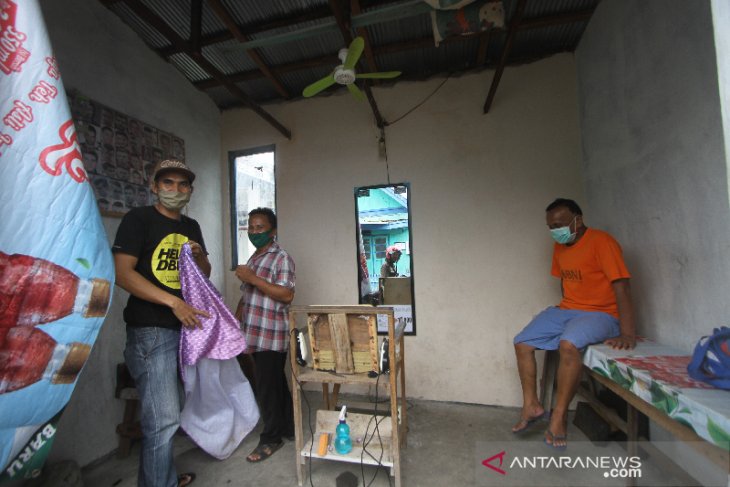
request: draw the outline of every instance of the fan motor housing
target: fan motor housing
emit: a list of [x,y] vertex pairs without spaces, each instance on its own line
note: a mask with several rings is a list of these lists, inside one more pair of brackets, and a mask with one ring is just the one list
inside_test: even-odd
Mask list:
[[356,79],[354,70],[345,68],[341,65],[336,68],[334,74],[334,78],[337,83],[343,85],[347,85],[353,83]]

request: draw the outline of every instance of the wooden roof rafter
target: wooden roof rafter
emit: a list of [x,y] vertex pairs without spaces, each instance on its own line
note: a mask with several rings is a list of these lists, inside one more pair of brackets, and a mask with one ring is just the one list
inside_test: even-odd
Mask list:
[[[358,27],[356,29],[358,36],[364,38],[364,52],[370,72],[377,72],[378,68],[373,51],[370,37],[365,27]],[[353,15],[358,15],[362,13],[360,2],[360,0],[351,0],[351,11]],[[379,84],[379,80],[373,79],[374,84]]]
[[[192,44],[184,39],[158,15],[139,0],[101,0],[107,6],[122,1],[139,17],[149,25],[154,28],[180,51],[185,53],[197,63],[200,68],[226,88],[232,95],[241,101],[288,139],[291,139],[291,131],[284,126],[227,77],[205,58],[200,50],[194,50],[191,46]],[[193,1],[193,9],[196,6]]]
[[[514,16],[510,24],[500,60],[495,72],[483,110],[486,115],[490,109],[499,83],[510,54],[514,37],[518,31],[567,24],[589,20],[594,11],[593,9],[528,19],[522,19],[527,0],[519,0]],[[483,37],[480,40],[479,50],[477,60],[477,65],[483,65],[486,61],[486,54],[488,42],[491,37]],[[488,32],[491,36],[492,29]]]
[[[233,35],[235,39],[242,43],[251,39],[240,30],[226,8],[220,0],[207,0],[210,7]],[[290,98],[290,94],[262,58],[257,49],[247,49],[246,52],[264,75],[274,86],[277,92],[286,99]]]
[[498,86],[509,56],[515,35],[520,26],[525,7],[527,0],[519,0],[515,12],[508,29],[506,40],[504,44],[500,61],[495,71],[486,101],[483,107],[483,113],[488,113],[494,98]]

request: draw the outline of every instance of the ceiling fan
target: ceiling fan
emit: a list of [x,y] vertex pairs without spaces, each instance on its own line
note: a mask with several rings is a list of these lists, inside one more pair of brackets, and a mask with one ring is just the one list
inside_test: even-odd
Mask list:
[[305,88],[302,93],[304,97],[311,97],[315,95],[336,83],[346,86],[352,95],[359,100],[363,100],[364,96],[362,92],[354,83],[356,79],[385,79],[394,78],[400,75],[400,71],[379,72],[356,74],[355,67],[364,49],[364,41],[362,37],[356,37],[350,44],[349,48],[344,48],[339,51],[338,56],[342,63],[335,68],[329,75],[311,84]]

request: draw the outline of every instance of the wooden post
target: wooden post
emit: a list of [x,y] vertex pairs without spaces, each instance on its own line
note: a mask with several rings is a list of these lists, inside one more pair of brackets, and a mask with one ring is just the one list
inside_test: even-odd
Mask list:
[[[626,403],[627,411],[627,455],[630,457],[638,456],[638,444],[639,412],[628,402]],[[630,487],[636,486],[635,479],[630,476],[626,480],[626,486]]]
[[[303,459],[301,455],[303,444],[303,433],[301,411],[301,399],[300,394],[302,393],[298,379],[300,369],[296,361],[296,340],[290,340],[290,362],[292,369],[292,396],[294,416],[295,438],[295,456],[298,486],[302,487],[303,483]],[[295,317],[295,313],[291,310],[289,313],[290,332],[296,328]]]
[[407,447],[407,433],[408,429],[407,410],[406,390],[405,367],[404,368],[405,361],[404,333],[402,333],[399,339],[400,349],[400,358],[398,366],[400,372],[401,386],[401,421],[399,435],[400,433],[400,444],[403,448]]

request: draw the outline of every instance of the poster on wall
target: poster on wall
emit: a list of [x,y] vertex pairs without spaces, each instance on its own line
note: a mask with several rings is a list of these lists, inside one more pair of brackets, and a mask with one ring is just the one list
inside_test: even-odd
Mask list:
[[79,144],[55,57],[52,52],[37,0],[1,0],[0,8],[0,113],[0,204],[3,209],[0,240],[0,483],[15,482],[39,475],[55,437],[60,416],[69,400],[106,315],[114,282],[113,260],[92,188],[82,162]]
[[94,190],[99,209],[103,215],[121,217],[133,207],[144,206],[155,203],[150,188],[151,178],[155,164],[161,160],[173,158],[185,161],[185,149],[183,139],[99,103],[76,91],[70,91],[68,95],[84,166]]
[[[413,325],[413,321],[412,306],[408,305],[390,305],[393,308],[396,331],[402,329],[407,334],[414,334]],[[382,314],[377,316],[377,331],[381,334],[388,334],[388,319],[387,315]]]

